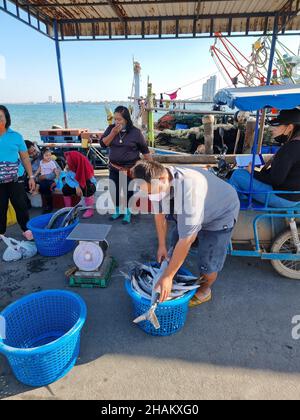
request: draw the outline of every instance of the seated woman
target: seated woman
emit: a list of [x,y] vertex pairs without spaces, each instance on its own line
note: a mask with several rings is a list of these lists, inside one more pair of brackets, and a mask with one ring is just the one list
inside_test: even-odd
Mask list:
[[[65,183],[62,190],[64,197],[64,202],[66,207],[72,207],[72,196],[76,195],[79,197],[85,197],[85,204],[89,207],[94,207],[95,202],[94,197],[96,190],[96,180],[94,176],[94,170],[88,159],[80,153],[76,151],[66,152],[65,155],[67,166],[67,171],[65,179]],[[84,212],[83,218],[91,218],[94,214],[94,209],[92,208]]]
[[[281,191],[300,191],[300,109],[296,109],[290,110],[285,110],[281,111],[278,117],[271,121],[272,131],[273,136],[277,141],[283,145],[273,158],[266,164],[260,172],[255,171],[253,183],[253,189],[255,193],[252,198],[259,203],[267,204],[267,195],[270,195],[269,199],[268,206],[277,208],[286,207],[284,208],[293,207],[300,201],[300,194],[263,194],[264,192]],[[251,163],[248,168],[235,170],[229,182],[233,186],[239,191],[247,193],[250,188]]]

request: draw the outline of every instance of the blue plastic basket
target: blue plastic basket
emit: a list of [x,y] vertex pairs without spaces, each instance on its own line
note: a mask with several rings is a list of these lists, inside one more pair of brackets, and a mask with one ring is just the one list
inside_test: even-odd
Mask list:
[[79,223],[79,219],[74,223],[68,227],[56,229],[45,229],[51,218],[54,214],[48,214],[39,216],[30,220],[27,225],[28,229],[32,231],[33,235],[39,254],[43,256],[50,257],[56,257],[64,255],[75,249],[76,241],[67,240],[68,236]]
[[[155,336],[168,336],[176,333],[184,327],[187,316],[189,302],[195,294],[197,290],[193,290],[186,294],[181,298],[176,299],[159,304],[155,313],[160,323],[160,329],[156,330],[149,321],[145,321],[138,324],[141,329],[148,334]],[[131,288],[131,281],[127,278],[125,285],[127,292],[132,299],[133,305],[134,319],[140,316],[150,309],[151,305],[151,301],[142,297]],[[194,275],[182,267],[178,272],[183,275]]]
[[32,294],[17,301],[6,308],[1,314],[4,319],[6,327],[0,340],[0,352],[6,356],[17,379],[24,384],[36,387],[50,384],[66,375],[75,365],[80,350],[80,333],[86,319],[86,306],[81,297],[74,293],[56,290]]

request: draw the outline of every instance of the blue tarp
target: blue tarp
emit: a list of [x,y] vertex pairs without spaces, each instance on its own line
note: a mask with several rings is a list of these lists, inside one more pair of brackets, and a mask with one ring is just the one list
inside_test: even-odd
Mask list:
[[217,92],[215,96],[215,103],[222,105],[228,105],[232,110],[236,108],[245,111],[256,111],[264,108],[291,109],[300,106],[300,84],[296,85],[286,85],[266,86],[250,88],[233,88],[223,89]]

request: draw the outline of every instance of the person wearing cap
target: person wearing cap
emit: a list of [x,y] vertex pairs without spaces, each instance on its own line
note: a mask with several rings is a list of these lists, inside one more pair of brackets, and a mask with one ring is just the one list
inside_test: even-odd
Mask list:
[[[280,191],[295,192],[299,191],[299,194],[270,194],[268,206],[277,208],[286,207],[294,207],[298,202],[300,206],[300,109],[296,108],[291,110],[282,110],[277,117],[270,122],[272,129],[272,134],[275,140],[283,146],[278,151],[274,156],[260,171],[255,171],[253,182],[253,190],[255,193],[253,197],[255,201],[265,204],[267,199],[265,192]],[[247,169],[241,169],[235,170],[229,182],[233,186],[240,192],[249,192],[252,165],[250,164]]]

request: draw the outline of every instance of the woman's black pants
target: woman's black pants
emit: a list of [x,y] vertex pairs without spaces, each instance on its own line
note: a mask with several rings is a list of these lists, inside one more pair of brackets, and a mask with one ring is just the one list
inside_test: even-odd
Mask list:
[[16,213],[18,223],[23,231],[24,233],[27,229],[27,224],[29,220],[29,214],[28,209],[27,198],[25,188],[25,183],[23,178],[20,178],[17,182],[13,182],[4,184],[0,184],[0,234],[5,234],[7,226],[7,216],[9,201],[9,199]]
[[115,206],[116,207],[120,207],[121,202],[120,197],[121,199],[121,195],[126,196],[127,194],[126,206],[128,207],[129,200],[130,200],[134,193],[133,191],[129,191],[129,185],[132,180],[131,178],[126,175],[126,173],[122,172],[121,173],[117,170],[110,168],[109,175],[109,177],[110,181],[114,182],[115,186],[115,189],[111,190],[111,197]]
[[[86,188],[82,188],[84,198],[85,197],[91,197],[95,194],[96,190],[96,187],[94,183],[89,180],[88,179],[86,186]],[[66,183],[63,187],[62,192],[65,197],[71,197],[75,195],[76,195],[76,188],[73,188],[71,187],[67,184]]]

